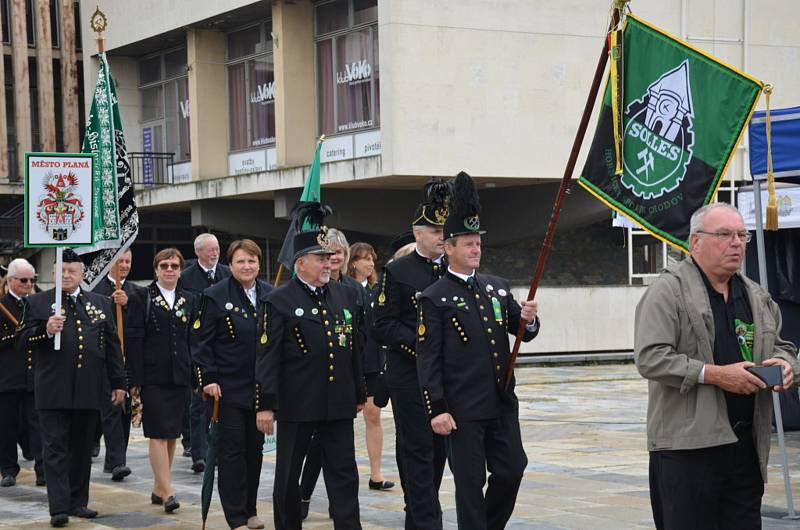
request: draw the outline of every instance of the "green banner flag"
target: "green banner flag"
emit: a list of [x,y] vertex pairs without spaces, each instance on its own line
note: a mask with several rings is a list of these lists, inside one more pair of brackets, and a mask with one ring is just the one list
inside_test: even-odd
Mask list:
[[623,170],[620,175],[614,174],[617,161],[615,154],[611,86],[607,85],[596,131],[579,184],[613,209],[638,223],[652,235],[684,251],[688,251],[689,220],[692,213],[713,199],[761,93],[762,83],[632,15],[628,15],[624,29],[623,118]]
[[138,214],[135,202],[133,182],[115,87],[105,53],[100,53],[98,78],[83,140],[82,152],[95,154],[99,170],[95,172],[92,188],[93,208],[94,246],[76,249],[86,266],[84,280],[85,289],[91,290],[101,279],[106,277],[114,262],[133,243],[138,233]]

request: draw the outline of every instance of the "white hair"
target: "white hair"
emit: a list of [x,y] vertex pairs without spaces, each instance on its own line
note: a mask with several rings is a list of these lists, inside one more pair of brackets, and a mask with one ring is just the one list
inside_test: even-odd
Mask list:
[[741,219],[741,214],[737,208],[725,202],[717,202],[715,203],[711,203],[700,208],[693,213],[690,219],[690,234],[695,234],[702,231],[704,227],[703,228],[704,219],[707,213],[715,209],[722,208],[736,213]]
[[207,242],[213,240],[218,242],[217,238],[214,234],[208,233],[202,233],[195,238],[194,243],[194,250],[197,251],[203,248]]
[[35,269],[32,264],[23,258],[16,258],[10,262],[7,268],[7,273],[9,277],[16,277],[20,269],[29,268],[35,275]]

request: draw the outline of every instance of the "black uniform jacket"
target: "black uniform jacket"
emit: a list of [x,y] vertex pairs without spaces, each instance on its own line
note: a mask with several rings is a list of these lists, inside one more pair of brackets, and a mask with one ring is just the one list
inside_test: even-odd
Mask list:
[[[126,362],[126,368],[129,380],[129,386],[136,386],[131,383],[131,359],[140,359],[142,354],[145,315],[148,293],[147,289],[129,281],[125,281],[122,285],[122,290],[128,295],[128,304],[122,308],[123,320],[123,356]],[[97,284],[92,292],[105,296],[110,299],[115,289],[115,283],[107,277]],[[116,319],[116,308],[112,299],[112,317]]]
[[379,341],[374,331],[375,319],[375,308],[379,294],[377,285],[365,288],[366,298],[364,312],[364,324],[366,340],[364,350],[364,374],[374,374],[382,371],[385,364],[385,358],[384,347]]
[[401,388],[414,387],[418,386],[416,366],[416,334],[418,307],[418,298],[425,289],[440,278],[446,269],[446,259],[438,264],[415,251],[410,254],[387,264],[379,284],[375,307],[374,337],[381,343],[387,346],[387,382],[390,387]]
[[110,299],[81,289],[74,306],[66,294],[62,298],[62,312],[66,318],[61,337],[61,350],[54,351],[54,338],[47,337],[46,324],[49,317],[54,314],[54,289],[28,296],[26,311],[15,341],[20,349],[31,349],[36,356],[35,375],[35,404],[37,409],[99,409],[101,400],[110,400],[111,396],[103,390],[106,376],[112,389],[125,389],[125,372]]
[[256,307],[252,306],[239,282],[231,276],[204,290],[203,299],[203,312],[194,325],[196,338],[192,354],[198,370],[197,377],[201,387],[213,383],[220,384],[223,400],[229,406],[252,410],[259,404],[255,375],[256,358],[266,347],[266,333],[265,314],[268,294],[273,290],[271,285],[258,279],[256,285]]
[[315,295],[299,279],[295,278],[270,293],[267,302],[267,345],[257,359],[256,372],[262,395],[259,410],[275,410],[281,420],[299,422],[327,421],[354,418],[358,404],[366,402],[366,391],[362,368],[362,341],[359,337],[362,309],[358,304],[357,290],[335,281],[329,282],[320,298]]
[[[33,369],[35,361],[32,347],[17,347],[14,342],[16,326],[0,311],[0,392],[17,391],[33,391],[34,385]],[[24,304],[26,303],[24,298],[18,299],[8,292],[0,301],[19,323],[22,317]]]
[[131,375],[132,386],[161,385],[180,385],[189,386],[192,382],[192,375],[190,347],[190,330],[197,317],[197,297],[178,286],[175,293],[175,300],[171,309],[154,281],[146,290],[146,308],[142,323],[143,329],[143,346],[136,355],[130,354],[128,358]]
[[[420,298],[420,314],[417,328],[418,372],[426,410],[431,418],[449,411],[457,422],[498,418],[507,406],[516,406],[513,378],[507,392],[504,387],[507,367],[510,359],[509,334],[515,335],[520,321],[520,307],[513,297],[507,281],[494,276],[475,274],[476,286],[472,287],[451,273],[447,273],[443,278],[425,290]],[[534,338],[539,331],[526,332],[522,339],[526,342]]]
[[[202,294],[205,289],[212,285],[209,281],[208,277],[205,271],[200,267],[199,263],[195,262],[182,271],[179,282],[179,286],[188,291],[198,296]],[[226,265],[218,263],[215,269],[215,284],[231,276],[230,268]]]

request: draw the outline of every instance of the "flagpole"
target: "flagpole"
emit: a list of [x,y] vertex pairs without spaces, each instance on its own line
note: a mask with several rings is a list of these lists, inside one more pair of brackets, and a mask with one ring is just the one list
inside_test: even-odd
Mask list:
[[[544,238],[526,300],[530,301],[534,298],[550,252],[556,226],[562,207],[585,135],[594,105],[598,95],[606,63],[608,59],[609,46],[608,33],[618,25],[625,3],[615,0],[608,30],[605,37],[602,51],[599,58],[590,90],[559,189],[554,203],[553,210]],[[512,377],[522,338],[526,330],[527,321],[521,318],[516,335],[507,370],[505,385],[507,389]]]
[[[55,278],[55,294],[54,315],[61,315],[62,299],[62,285],[63,247],[56,247]],[[61,331],[54,334],[54,350],[59,352],[61,343]]]
[[[120,304],[114,303],[116,311],[117,331],[123,357],[123,361],[125,361],[125,351],[123,323],[122,307]],[[115,289],[117,291],[121,290],[122,286],[120,276],[120,271],[119,260],[117,260],[114,265]]]
[[279,267],[273,284],[274,288],[279,286],[284,269],[283,264],[279,263]]

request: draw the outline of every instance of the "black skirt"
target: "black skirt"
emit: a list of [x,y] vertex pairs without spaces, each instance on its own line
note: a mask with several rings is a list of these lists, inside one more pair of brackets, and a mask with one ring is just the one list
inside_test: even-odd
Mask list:
[[148,438],[161,439],[175,439],[180,437],[182,428],[183,416],[190,394],[189,386],[171,385],[146,385],[141,388],[142,408],[142,417],[144,436]]

